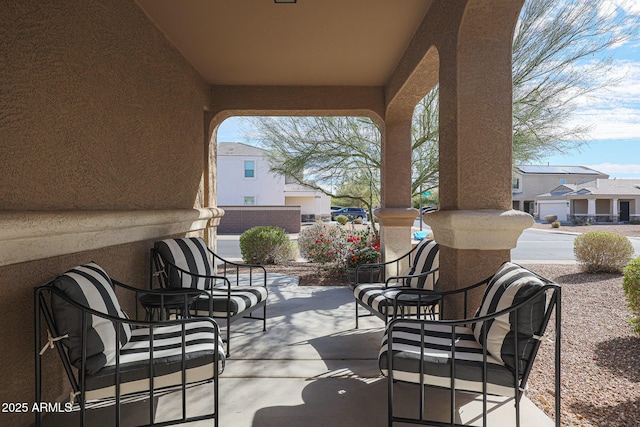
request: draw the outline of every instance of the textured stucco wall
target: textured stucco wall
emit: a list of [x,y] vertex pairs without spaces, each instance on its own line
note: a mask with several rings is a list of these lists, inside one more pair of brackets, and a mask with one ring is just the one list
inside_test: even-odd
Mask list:
[[204,108],[209,95],[209,87],[160,33],[132,1],[112,0],[107,2],[74,1],[54,2],[14,2],[0,14],[1,52],[5,60],[0,78],[3,94],[0,98],[1,163],[0,210],[173,208],[193,207],[202,177]]
[[[0,210],[9,211],[172,209],[188,209],[202,203],[202,179],[204,156],[204,108],[209,105],[210,88],[148,19],[133,1],[123,0],[93,1],[79,0],[58,2],[22,1],[4,2],[0,16],[0,89]],[[153,241],[145,241],[13,265],[0,268],[0,339],[3,343],[0,370],[4,387],[0,390],[0,402],[33,402],[33,288],[78,264],[95,260],[115,278],[142,286],[148,283],[148,252]],[[57,356],[51,350],[47,355],[44,391],[46,400],[59,398],[63,393],[62,369],[50,369]],[[32,414],[21,415],[0,413],[0,425],[29,425],[33,420]]]

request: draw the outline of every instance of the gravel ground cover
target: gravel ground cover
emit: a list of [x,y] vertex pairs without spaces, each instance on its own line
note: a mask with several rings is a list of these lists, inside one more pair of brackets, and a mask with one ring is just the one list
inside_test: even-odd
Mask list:
[[[632,335],[629,321],[632,315],[627,308],[622,287],[622,275],[608,274],[586,274],[576,265],[528,265],[530,269],[562,285],[561,395],[562,399],[562,425],[591,427],[602,426],[640,427],[640,337]],[[553,415],[554,400],[553,389],[553,374],[554,354],[552,342],[542,344],[529,381],[528,397],[549,414]],[[550,338],[556,337],[553,318],[547,333]]]
[[552,229],[551,225],[545,222],[536,222],[532,228],[554,230],[554,231],[563,232],[582,233],[590,231],[607,231],[622,234],[631,237],[640,237],[640,224],[632,225],[634,224],[602,224],[586,226],[572,225],[561,225],[561,227],[557,229]]

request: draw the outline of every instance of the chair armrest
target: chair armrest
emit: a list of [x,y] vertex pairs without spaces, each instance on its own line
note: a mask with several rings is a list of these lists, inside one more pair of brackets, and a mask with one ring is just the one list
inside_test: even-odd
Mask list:
[[[218,274],[214,275],[205,275],[194,273],[177,266],[172,262],[166,259],[158,252],[152,249],[152,256],[161,259],[164,265],[164,269],[155,273],[155,275],[164,274],[168,284],[169,282],[169,270],[173,269],[181,274],[185,274],[198,279],[211,279],[214,283],[214,287],[218,287],[217,282],[218,280],[222,280],[226,286],[227,289],[231,289],[231,283],[225,267],[225,271],[222,275]],[[266,269],[260,265],[242,264],[225,261],[226,264],[233,265],[236,271],[236,283],[239,284],[240,268],[249,268],[249,286],[267,286],[267,278]],[[262,276],[260,283],[254,284],[253,276],[254,274],[253,269],[261,270],[256,274]],[[215,258],[222,259],[211,251],[209,251]],[[162,278],[159,282],[162,283]]]
[[[383,273],[383,278],[386,277],[386,273],[384,267],[393,264],[397,264],[401,261],[406,258],[410,258],[412,254],[416,251],[417,246],[409,251],[403,255],[395,259],[383,262],[376,263],[362,264],[356,267],[356,278],[358,273],[358,270],[362,269],[381,268]],[[398,277],[397,275],[393,277]]]
[[356,267],[356,271],[357,270],[361,268],[365,268],[384,267],[384,266],[399,262],[405,258],[409,257],[415,250],[415,248],[414,248],[410,250],[410,251],[396,259],[388,261],[376,263],[362,264]]
[[[255,286],[262,286],[266,287],[267,279],[267,274],[266,269],[263,265],[237,263],[225,260],[217,255],[214,254],[214,263],[216,259],[218,259],[224,262],[221,264],[217,264],[219,274],[221,273],[223,277],[231,277],[235,270],[236,283],[239,283],[240,274],[240,270],[245,269],[249,269],[249,286],[254,286],[254,275],[258,276],[262,276],[262,280],[257,279],[263,283],[256,283]],[[223,272],[220,272],[220,267],[222,267]],[[230,264],[231,268],[227,268]],[[259,270],[256,272],[253,270]]]
[[[216,321],[210,317],[190,317],[165,320],[151,321],[133,319],[126,317],[119,317],[110,315],[103,312],[92,309],[77,302],[69,298],[61,291],[51,286],[47,287],[50,292],[84,313],[87,313],[100,318],[107,319],[118,324],[129,324],[133,326],[142,327],[165,326],[186,324],[201,321],[209,321],[214,327],[218,334],[219,332],[219,328]],[[142,292],[148,292],[148,290],[139,290]]]
[[402,279],[402,283],[403,282],[407,279],[425,277],[435,273],[439,271],[439,268],[437,268],[426,272],[410,275],[404,275],[392,276],[388,278],[385,282],[385,287],[389,287],[389,282],[393,280],[398,281],[398,279]]
[[[191,272],[187,270],[181,268],[177,266],[173,263],[164,259],[162,260],[165,264],[165,270],[174,269],[180,273],[186,275],[200,279],[210,279],[215,283],[219,280],[224,282],[227,289],[231,289],[231,282],[227,277],[218,275],[203,275]],[[168,270],[163,273],[169,275]],[[208,287],[204,289],[211,289],[213,287]],[[184,288],[187,289],[194,289],[192,288]],[[169,266],[169,269],[166,268]],[[215,287],[219,286],[212,286]]]
[[[405,319],[403,321],[420,322],[424,324],[458,326],[467,326],[476,323],[482,322],[503,316],[515,311],[530,303],[544,293],[551,290],[556,294],[559,294],[560,286],[556,284],[550,284],[542,287],[536,292],[523,301],[499,311],[482,316],[460,319],[435,320],[421,319]],[[453,291],[445,292],[436,292],[425,290],[417,290],[410,290],[425,293],[429,293],[443,296],[455,294]],[[388,327],[390,327],[396,320],[390,323]],[[404,319],[396,319],[401,322]],[[473,287],[477,286],[477,284],[471,286]]]
[[[116,280],[112,279],[114,285],[135,293],[135,298],[143,307],[148,308],[149,306],[162,310],[166,308],[176,308],[177,302],[185,311],[197,299],[210,299],[210,305],[212,305],[212,297],[211,293],[204,290],[189,288],[163,288],[141,289],[130,286]],[[157,296],[157,299],[149,299],[148,296]],[[136,318],[138,318],[138,306],[136,306]]]
[[451,290],[449,291],[443,291],[439,292],[441,295],[446,296],[454,295],[462,293],[467,293],[470,291],[478,288],[489,283],[493,276],[491,276],[481,281],[463,288]]
[[[169,275],[171,270],[192,277],[202,279],[212,279],[216,284],[217,280],[222,280],[229,290],[232,284],[228,278],[226,268],[223,275],[218,274],[212,275],[204,275],[195,273],[177,266],[174,262],[168,260],[159,252],[153,247],[151,250],[151,269],[152,273],[150,283],[150,288],[153,288],[153,278],[157,277],[161,286],[168,286],[170,279]],[[253,269],[259,269],[262,276],[262,284],[256,284],[266,287],[266,269],[262,266],[258,265],[242,264],[230,262],[225,260],[226,264],[233,265],[236,269],[236,282],[239,283],[239,269],[243,267],[249,268],[250,280],[250,286],[254,286],[253,279]],[[215,258],[222,259],[211,251],[207,248]]]
[[116,280],[112,279],[113,284],[117,286],[132,292],[136,293],[136,297],[140,294],[147,294],[170,295],[181,295],[179,294],[192,295],[199,294],[205,296],[209,294],[206,291],[198,289],[192,288],[162,288],[142,289],[131,286],[123,283]]
[[252,269],[255,268],[263,270],[266,275],[266,269],[263,265],[257,264],[246,264],[233,262],[226,259],[213,252],[211,249],[207,248],[209,252],[214,258],[214,263],[216,259],[221,261],[225,265],[231,265],[235,267],[244,268],[248,268]]
[[386,282],[385,278],[386,276],[386,266],[393,264],[397,264],[401,260],[406,257],[410,256],[411,252],[410,252],[397,259],[389,261],[384,262],[374,263],[361,264],[355,267],[355,278],[359,277],[361,270],[370,270],[378,268],[381,272],[382,280]]
[[391,288],[397,290],[397,293],[394,298],[397,298],[398,295],[402,295],[404,294],[408,295],[429,296],[433,296],[442,297],[442,294],[434,290],[424,289],[420,288],[402,287]]

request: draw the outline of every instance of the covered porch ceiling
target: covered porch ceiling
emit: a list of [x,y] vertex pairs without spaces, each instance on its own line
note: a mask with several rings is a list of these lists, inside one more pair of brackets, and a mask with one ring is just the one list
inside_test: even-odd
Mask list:
[[384,86],[388,83],[416,32],[432,4],[432,0],[404,0],[400,2],[387,0],[298,0],[296,4],[275,4],[273,0],[135,0],[166,37],[210,85],[253,86]]

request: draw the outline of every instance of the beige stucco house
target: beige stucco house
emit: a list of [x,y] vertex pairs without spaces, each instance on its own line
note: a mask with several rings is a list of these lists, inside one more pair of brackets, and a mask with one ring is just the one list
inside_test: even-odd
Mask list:
[[640,221],[640,180],[626,179],[595,179],[595,180],[580,184],[567,184],[561,185],[549,192],[536,196],[535,201],[540,219],[544,219],[544,213],[557,215],[559,221],[570,221],[578,223],[588,222],[592,223],[601,222],[623,222]]
[[519,165],[514,168],[512,187],[512,198],[513,208],[542,218],[546,215],[566,214],[564,207],[553,203],[543,203],[537,207],[542,207],[542,211],[538,210],[535,202],[536,196],[549,192],[561,185],[578,185],[596,179],[607,179],[608,175],[584,166],[531,165]]
[[[341,0],[303,1],[283,6],[272,1],[72,0],[47,2],[28,0],[3,3],[0,83],[0,283],[0,338],[3,342],[0,402],[29,402],[34,400],[33,356],[34,352],[33,288],[79,264],[94,260],[118,280],[145,288],[149,279],[149,251],[154,241],[170,236],[199,235],[215,248],[217,223],[224,214],[217,202],[216,140],[218,126],[228,117],[246,115],[347,115],[371,117],[381,132],[381,208],[375,212],[381,223],[383,254],[389,258],[406,252],[411,246],[411,226],[418,212],[411,207],[411,120],[415,105],[438,83],[440,90],[439,150],[440,210],[424,216],[440,245],[440,280],[445,290],[472,284],[492,274],[508,257],[522,231],[533,223],[530,215],[512,209],[512,111],[511,50],[514,28],[524,0],[373,0],[363,1]],[[53,359],[43,367],[45,396],[62,401],[70,394]],[[32,414],[2,414],[2,425],[25,426],[32,422]],[[449,305],[443,316],[461,316],[460,306]]]

